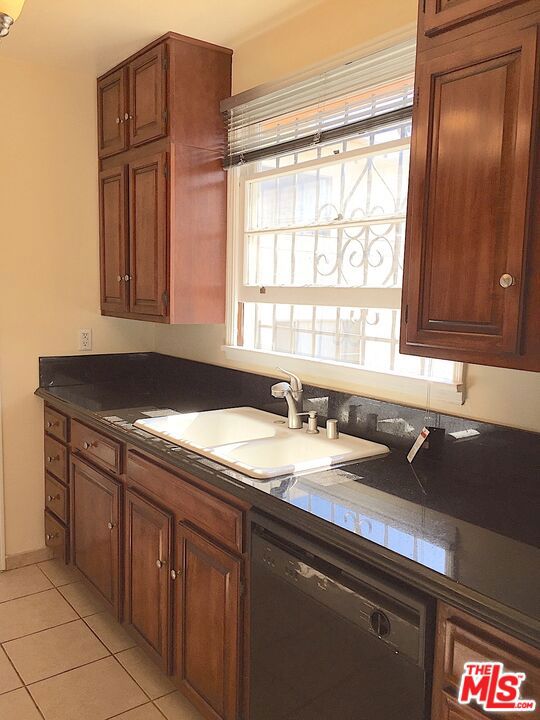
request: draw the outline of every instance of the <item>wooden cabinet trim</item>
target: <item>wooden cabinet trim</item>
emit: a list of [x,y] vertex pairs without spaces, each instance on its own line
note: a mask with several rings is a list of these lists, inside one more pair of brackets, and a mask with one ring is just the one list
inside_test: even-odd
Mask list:
[[425,0],[423,31],[429,37],[466,23],[470,23],[479,19],[499,13],[503,9],[525,3],[530,0]]

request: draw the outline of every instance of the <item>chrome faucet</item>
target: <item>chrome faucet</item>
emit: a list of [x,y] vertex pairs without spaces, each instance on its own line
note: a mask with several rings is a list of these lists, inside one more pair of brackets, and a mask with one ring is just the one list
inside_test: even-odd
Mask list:
[[272,386],[271,391],[273,397],[286,399],[288,406],[288,427],[291,429],[301,429],[303,426],[302,416],[303,404],[303,387],[300,378],[291,372],[278,367],[277,369],[289,376],[289,382],[281,382]]

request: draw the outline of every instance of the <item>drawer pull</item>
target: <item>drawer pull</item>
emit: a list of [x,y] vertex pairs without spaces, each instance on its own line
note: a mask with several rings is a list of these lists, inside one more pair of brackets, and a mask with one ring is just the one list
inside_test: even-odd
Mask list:
[[112,522],[108,522],[107,525],[108,529],[111,531],[117,526]]
[[159,558],[156,562],[156,565],[158,569],[162,569],[165,564],[165,561],[163,561],[160,559]]
[[46,426],[49,429],[55,427],[59,425],[59,422],[57,421],[47,421]]
[[58,494],[54,496],[52,495],[47,495],[47,500],[48,502],[52,502],[58,500],[60,500],[60,494]]
[[170,573],[171,579],[174,581],[182,575],[182,571],[180,570],[174,570],[174,569],[170,571]]
[[57,538],[58,537],[58,533],[47,533],[46,535],[46,539],[49,541],[51,541]]
[[92,442],[84,441],[83,444],[83,448],[87,450],[97,446],[97,442]]
[[54,456],[47,456],[47,462],[49,463],[56,462],[60,460],[60,456],[58,455]]

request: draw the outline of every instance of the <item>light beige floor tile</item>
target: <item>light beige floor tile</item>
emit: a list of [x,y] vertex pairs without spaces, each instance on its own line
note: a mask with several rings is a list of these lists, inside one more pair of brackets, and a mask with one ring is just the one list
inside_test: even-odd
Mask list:
[[40,715],[26,689],[22,688],[2,695],[0,695],[0,718],[7,720],[42,720]]
[[136,643],[109,612],[103,612],[83,618],[85,621],[112,653],[117,653],[135,646]]
[[39,569],[36,565],[28,566],[0,573],[0,603],[49,589],[53,587],[45,575]]
[[140,647],[135,647],[115,655],[117,658],[150,698],[154,699],[173,692],[175,688],[171,681]]
[[121,714],[115,717],[114,720],[164,720],[163,716],[151,702],[140,707]]
[[148,699],[137,685],[113,657],[109,657],[29,686],[30,691],[46,720],[104,720],[143,704]]
[[159,699],[155,701],[156,706],[159,708],[168,720],[204,720],[203,717],[179,691]]
[[3,650],[0,647],[0,694],[13,690],[22,686],[22,683]]
[[18,638],[78,619],[76,614],[56,589],[47,591],[5,602],[0,607],[0,642],[4,642]]
[[4,648],[25,684],[30,684],[57,674],[100,659],[105,657],[110,653],[85,624],[81,619],[73,622],[6,643]]
[[78,582],[59,587],[58,589],[62,594],[74,608],[81,617],[84,617],[104,611],[107,607],[105,601],[93,590],[85,582]]
[[66,565],[62,559],[54,559],[37,564],[37,565],[55,586],[60,586],[80,581],[82,579],[82,575],[75,567]]

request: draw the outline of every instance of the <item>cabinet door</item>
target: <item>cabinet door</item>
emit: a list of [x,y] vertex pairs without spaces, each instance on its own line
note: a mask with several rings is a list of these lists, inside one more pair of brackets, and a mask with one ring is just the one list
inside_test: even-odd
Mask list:
[[119,608],[119,516],[120,484],[78,459],[72,459],[72,487],[71,491],[72,501],[72,558],[74,563],[118,614]]
[[99,157],[103,158],[124,151],[127,147],[128,138],[125,114],[127,109],[126,90],[126,70],[123,68],[98,81],[98,149]]
[[525,257],[530,206],[531,159],[534,101],[537,85],[537,27],[532,27],[482,43],[461,42],[460,49],[442,57],[417,63],[417,107],[414,120],[404,278],[402,337],[401,352],[484,363],[519,355]]
[[171,627],[170,576],[172,552],[171,544],[173,515],[160,509],[130,487],[126,493],[125,578],[125,608],[124,619],[136,632],[145,645],[166,672],[170,671],[170,639]]
[[187,696],[210,717],[226,720],[236,720],[239,694],[240,596],[241,561],[180,523],[178,527],[176,556],[178,569],[175,621],[175,672]]
[[158,45],[134,60],[129,66],[130,117],[129,122],[129,133],[131,146],[137,146],[166,135],[167,131],[167,88],[166,49],[165,45]]
[[168,191],[166,173],[167,153],[159,153],[129,164],[130,224],[130,270],[129,275],[130,311],[135,314],[162,317],[167,315],[167,240],[168,226],[167,219]]
[[102,171],[99,176],[100,252],[101,299],[101,308],[104,313],[126,312],[128,308],[127,284],[125,277],[127,270],[127,252],[128,244],[126,175],[124,167],[120,167]]
[[495,14],[499,11],[514,5],[522,4],[528,0],[425,0],[424,19],[423,23],[424,33],[429,36],[448,30],[461,24]]

